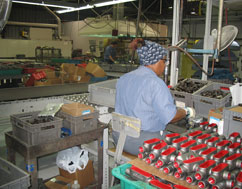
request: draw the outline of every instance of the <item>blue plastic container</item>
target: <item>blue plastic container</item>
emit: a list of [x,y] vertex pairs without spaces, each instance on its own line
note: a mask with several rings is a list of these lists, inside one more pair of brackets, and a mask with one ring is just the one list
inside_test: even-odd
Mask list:
[[136,181],[129,179],[129,177],[125,172],[126,169],[131,167],[133,165],[129,164],[124,164],[112,169],[112,175],[119,179],[120,179],[120,185],[121,189],[155,189],[155,187],[153,187],[150,185],[141,181]]

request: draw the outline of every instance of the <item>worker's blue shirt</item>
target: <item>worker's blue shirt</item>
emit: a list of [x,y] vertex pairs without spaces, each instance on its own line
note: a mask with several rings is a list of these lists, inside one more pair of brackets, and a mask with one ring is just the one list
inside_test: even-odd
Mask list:
[[118,81],[116,87],[116,96],[115,111],[125,115],[139,118],[141,121],[141,130],[147,131],[154,132],[165,130],[166,125],[173,119],[176,113],[176,107],[174,103],[174,100],[168,88],[162,79],[157,76],[151,69],[144,66],[140,66],[139,68],[122,76]]
[[109,56],[113,56],[111,57],[115,59],[116,57],[116,49],[110,45],[106,47],[104,54],[104,60],[106,61],[110,60]]

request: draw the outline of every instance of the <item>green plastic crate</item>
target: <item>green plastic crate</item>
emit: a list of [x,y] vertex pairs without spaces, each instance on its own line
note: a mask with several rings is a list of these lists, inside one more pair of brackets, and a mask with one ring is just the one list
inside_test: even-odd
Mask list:
[[120,188],[123,189],[155,189],[155,187],[153,187],[150,185],[141,181],[135,181],[131,179],[129,179],[129,177],[125,172],[126,169],[131,167],[133,165],[129,164],[124,164],[112,169],[112,175],[119,179],[120,179]]
[[15,75],[20,75],[22,73],[22,69],[18,68],[20,69],[0,69],[0,76],[4,76]]

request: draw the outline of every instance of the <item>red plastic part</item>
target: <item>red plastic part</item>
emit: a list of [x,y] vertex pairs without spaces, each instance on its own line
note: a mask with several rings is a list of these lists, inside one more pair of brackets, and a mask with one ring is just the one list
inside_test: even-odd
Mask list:
[[157,165],[162,166],[163,165],[163,161],[159,160],[157,161]]
[[242,170],[238,175],[236,179],[237,181],[242,183]]
[[215,157],[213,158],[221,158],[228,154],[229,152],[226,150],[222,150],[213,156]]
[[207,142],[214,142],[220,139],[218,138],[220,137],[214,137],[210,138]]
[[227,87],[220,87],[221,90],[225,90],[229,91],[230,89]]
[[161,155],[165,155],[166,156],[174,152],[175,150],[176,152],[176,148],[172,147],[169,148],[163,152],[162,151]]
[[152,185],[162,189],[171,189],[173,188],[169,185],[163,183],[157,180],[154,179],[149,182],[151,185]]
[[154,176],[151,175],[153,174],[151,174],[141,169],[139,169],[139,168],[132,165],[131,168],[132,170],[144,176],[149,178]]
[[138,158],[141,159],[143,158],[143,154],[139,153],[141,154],[138,154]]
[[236,137],[240,136],[240,133],[236,132],[235,132],[231,134],[230,134],[229,138],[232,137]]
[[201,123],[199,124],[201,125],[206,125],[210,123],[206,121]]
[[217,143],[216,146],[224,146],[228,144],[229,143],[230,143],[232,142],[228,140],[224,140],[222,141]]
[[227,158],[226,157],[226,161],[234,160],[241,157],[242,155],[242,154],[237,153],[235,154],[234,154],[230,156]]
[[177,172],[181,174],[183,172],[181,168],[179,166],[177,169]]
[[179,163],[178,162],[174,162],[173,166],[176,168],[180,167],[179,166]]
[[168,168],[164,168],[163,171],[164,173],[168,174],[170,172]]
[[175,172],[174,176],[177,178],[180,178],[181,177],[180,173],[176,172]]
[[230,149],[234,149],[240,146],[240,143],[232,143],[229,147]]
[[188,183],[192,183],[193,181],[193,179],[192,178],[188,176],[186,179],[186,180]]
[[205,186],[204,181],[203,183],[202,181],[198,183],[198,187],[201,188],[205,188]]
[[196,140],[191,140],[181,145],[181,148],[186,148],[190,146],[195,143],[196,143]]
[[139,152],[142,153],[144,152],[144,148],[142,147],[143,146],[139,147]]
[[207,161],[203,163],[198,167],[201,168],[209,168],[211,166],[216,164],[217,163],[213,160],[207,160]]
[[215,185],[215,179],[213,177],[209,177],[208,180],[209,183],[213,185],[214,183]]
[[220,189],[216,186],[212,186],[212,189]]
[[174,140],[173,143],[179,143],[188,139],[187,137],[181,137],[179,138]]
[[207,155],[217,150],[217,148],[213,147],[211,147],[207,149],[202,152],[201,155]]
[[150,159],[152,159],[152,161],[155,157],[154,154],[150,153],[152,154],[149,154]]
[[154,138],[149,140],[144,141],[144,143],[150,144],[155,143],[160,141],[160,139],[158,138]]
[[213,123],[212,123],[207,126],[209,127],[214,127],[218,125],[214,123]]
[[172,134],[168,134],[165,136],[171,138],[178,137],[181,135],[179,133],[170,133]]
[[226,163],[221,163],[219,164],[212,169],[212,172],[219,172],[223,170],[228,167],[228,164]]
[[166,142],[161,142],[163,143],[160,143],[154,146],[153,149],[158,149],[158,150],[163,148],[168,145],[167,144]]
[[201,174],[200,173],[196,173],[195,176],[196,180],[201,180],[202,178]]
[[148,164],[152,163],[151,162],[151,161],[148,157],[146,160],[147,165]]
[[194,131],[194,132],[188,134],[189,136],[194,137],[201,134],[203,132],[199,130],[198,131]]
[[191,150],[197,150],[207,147],[207,144],[200,144],[195,146],[194,146],[189,149]]
[[210,134],[204,134],[202,135],[197,137],[197,139],[203,139],[207,138],[211,136]]
[[184,160],[183,162],[184,164],[188,164],[201,161],[205,159],[202,157],[193,157],[195,158],[191,158],[187,160]]

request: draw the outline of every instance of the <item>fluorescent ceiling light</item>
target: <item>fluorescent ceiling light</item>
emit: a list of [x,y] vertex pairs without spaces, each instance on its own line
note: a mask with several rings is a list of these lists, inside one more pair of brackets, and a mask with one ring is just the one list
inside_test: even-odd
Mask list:
[[112,0],[114,1],[110,1],[99,3],[94,4],[95,7],[101,7],[111,5],[122,3],[136,1],[134,0]]
[[128,2],[137,1],[135,0],[111,0],[113,1],[101,2],[103,3],[98,3],[91,5],[88,4],[88,5],[77,8],[73,8],[62,10],[61,10],[55,11],[60,14],[65,13],[77,11],[86,9],[90,9],[96,7],[101,7],[111,5],[123,3]]
[[19,1],[13,0],[12,2],[16,3],[25,4],[32,5],[45,6],[49,7],[64,8],[73,9],[73,7],[68,6],[64,6],[60,5],[50,4],[44,3],[44,1],[42,1],[42,3],[33,2],[23,1]]
[[78,8],[74,8],[62,10],[55,11],[59,14],[66,13],[70,12],[77,11],[81,10],[94,8],[94,6],[92,5],[85,5],[87,6],[83,6]]

